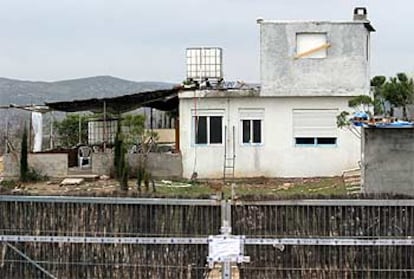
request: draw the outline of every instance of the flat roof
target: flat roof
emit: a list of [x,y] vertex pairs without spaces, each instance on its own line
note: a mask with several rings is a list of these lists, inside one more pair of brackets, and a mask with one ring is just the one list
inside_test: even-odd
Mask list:
[[348,21],[343,20],[333,21],[325,20],[321,21],[315,20],[271,20],[261,19],[256,21],[259,24],[278,24],[282,25],[293,24],[329,24],[333,25],[339,24],[337,25],[350,24],[363,24],[366,28],[367,30],[371,32],[375,32],[376,31],[369,20],[346,20]]

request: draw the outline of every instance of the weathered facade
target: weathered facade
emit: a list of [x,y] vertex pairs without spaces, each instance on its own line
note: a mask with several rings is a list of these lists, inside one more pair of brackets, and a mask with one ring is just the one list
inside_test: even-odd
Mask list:
[[[350,97],[363,94],[368,94],[370,90],[370,76],[369,72],[370,52],[370,30],[366,26],[366,22],[362,21],[334,22],[291,22],[261,21],[260,25],[261,35],[261,96],[289,97],[300,96],[345,96]],[[320,53],[318,57],[312,56],[312,53],[298,57],[300,51],[299,48],[312,49],[314,44],[326,45],[323,53]]]
[[363,191],[367,193],[390,193],[397,194],[414,195],[414,137],[414,128],[363,128],[363,134],[362,145],[363,149],[362,172]]
[[356,20],[343,22],[310,21],[306,22],[286,22],[258,20],[261,32],[261,89],[217,90],[207,90],[185,91],[180,93],[180,148],[183,155],[183,173],[186,178],[195,173],[202,178],[218,178],[224,175],[224,165],[230,165],[236,177],[253,177],[257,176],[278,177],[307,177],[340,175],[343,170],[357,167],[360,160],[360,140],[352,134],[337,128],[336,117],[342,110],[348,110],[348,100],[355,96],[369,94],[370,31],[375,31],[364,15]]

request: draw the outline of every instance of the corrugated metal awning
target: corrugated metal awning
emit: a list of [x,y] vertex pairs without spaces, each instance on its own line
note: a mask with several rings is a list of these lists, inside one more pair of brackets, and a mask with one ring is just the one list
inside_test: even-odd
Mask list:
[[72,112],[84,111],[99,112],[103,112],[105,106],[106,112],[117,113],[121,113],[134,110],[140,107],[149,107],[165,111],[169,111],[178,108],[178,93],[180,89],[179,87],[174,87],[176,88],[169,89],[150,91],[115,97],[107,98],[97,98],[81,100],[47,103],[45,104],[52,109],[57,111]]

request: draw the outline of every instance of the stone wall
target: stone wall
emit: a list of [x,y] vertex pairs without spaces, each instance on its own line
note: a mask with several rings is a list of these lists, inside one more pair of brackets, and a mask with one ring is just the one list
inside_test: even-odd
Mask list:
[[363,152],[362,169],[363,191],[367,193],[388,193],[414,195],[414,129],[410,128],[389,128],[385,129],[373,128],[365,128],[363,131],[363,139],[362,144]]

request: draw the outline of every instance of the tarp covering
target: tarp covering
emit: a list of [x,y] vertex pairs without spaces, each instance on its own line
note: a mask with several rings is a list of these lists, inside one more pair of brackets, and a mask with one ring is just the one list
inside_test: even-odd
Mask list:
[[42,143],[43,135],[42,128],[43,124],[42,119],[42,113],[38,112],[33,112],[31,113],[32,121],[32,126],[34,135],[33,148],[33,152],[40,152],[42,149]]
[[178,108],[178,93],[180,88],[176,88],[143,92],[122,96],[107,98],[98,98],[79,100],[60,102],[46,103],[47,106],[56,111],[75,112],[80,111],[103,112],[105,106],[106,111],[112,113],[122,113],[136,109],[140,107],[151,107],[159,110],[168,111]]

